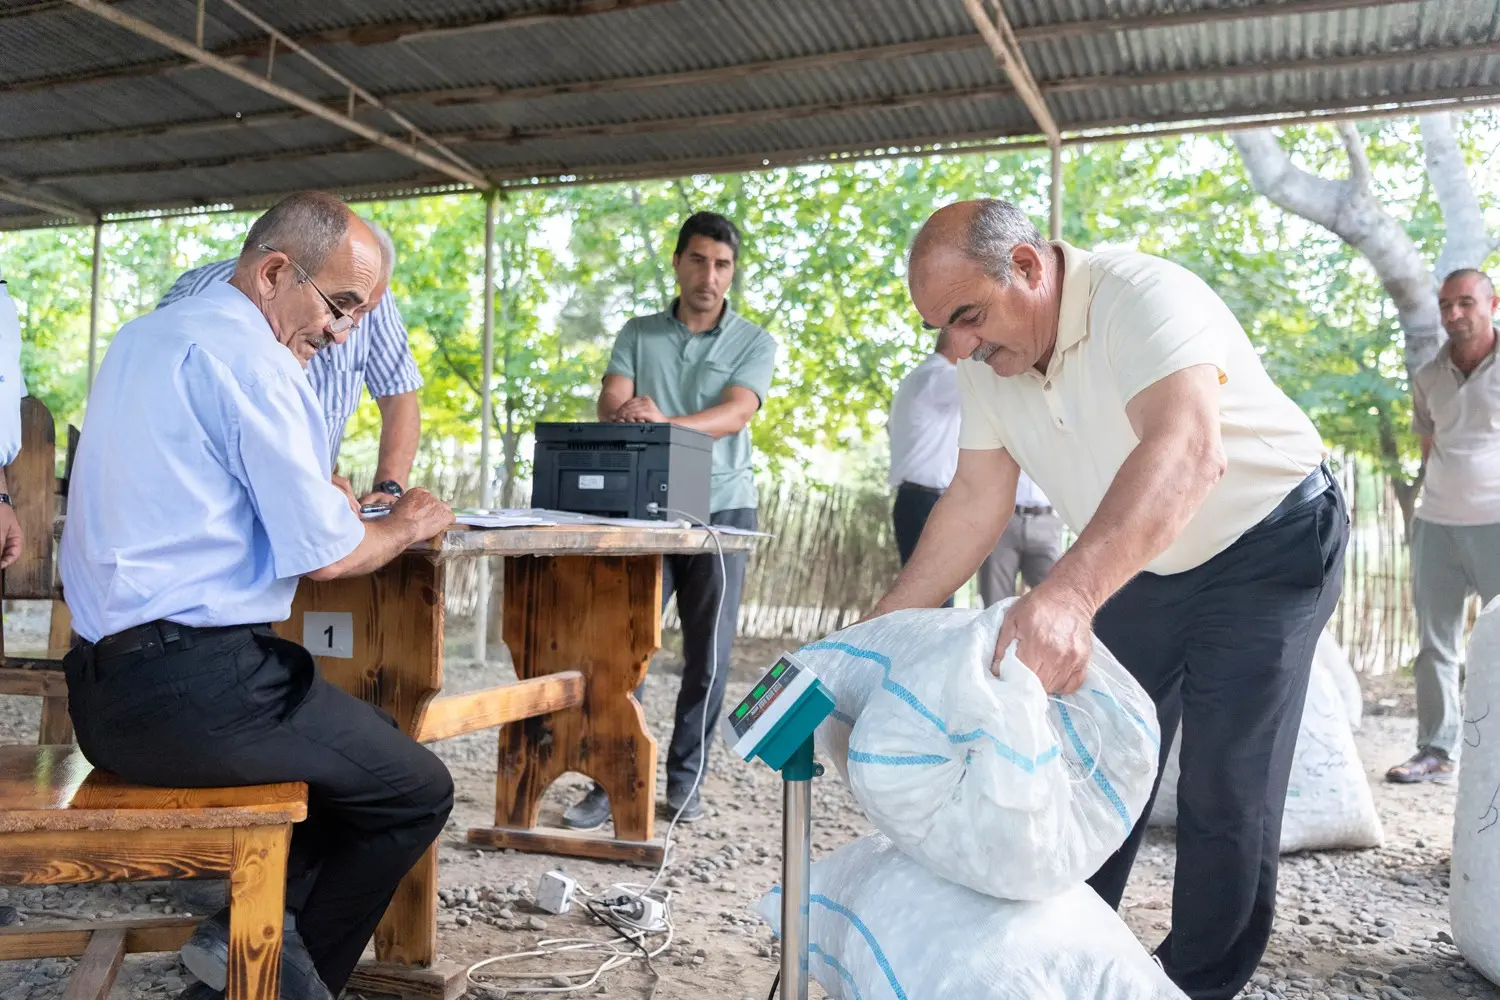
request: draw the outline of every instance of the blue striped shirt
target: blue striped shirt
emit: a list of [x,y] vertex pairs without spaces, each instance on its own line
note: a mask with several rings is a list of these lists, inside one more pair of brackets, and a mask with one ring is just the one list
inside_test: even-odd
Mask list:
[[[327,429],[330,460],[336,463],[345,426],[360,402],[362,384],[377,398],[415,391],[424,383],[410,350],[407,331],[393,296],[388,290],[370,313],[364,317],[344,344],[332,344],[316,353],[306,366],[307,375],[322,406]],[[198,267],[181,275],[157,304],[158,309],[186,297],[198,295],[215,282],[228,282],[238,261],[231,259]]]

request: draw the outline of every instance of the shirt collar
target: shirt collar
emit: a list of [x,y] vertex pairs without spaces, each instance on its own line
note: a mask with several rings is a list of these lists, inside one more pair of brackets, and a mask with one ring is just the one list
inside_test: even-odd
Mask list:
[[[712,328],[702,332],[704,336],[714,335],[722,332],[727,320],[731,317],[732,313],[726,297],[717,322]],[[668,315],[672,321],[685,328],[685,324],[682,324],[677,315],[680,297],[675,297],[669,306]]]
[[1465,375],[1452,358],[1451,341],[1445,341],[1440,347],[1435,360],[1450,369],[1461,379],[1470,378],[1481,369],[1494,362],[1500,351],[1500,326],[1495,326],[1495,332],[1496,336],[1490,351],[1479,363],[1469,375]]
[[1051,243],[1062,252],[1064,266],[1063,281],[1058,319],[1058,328],[1054,357],[1081,341],[1088,333],[1088,314],[1091,292],[1090,266],[1092,254],[1059,240]]

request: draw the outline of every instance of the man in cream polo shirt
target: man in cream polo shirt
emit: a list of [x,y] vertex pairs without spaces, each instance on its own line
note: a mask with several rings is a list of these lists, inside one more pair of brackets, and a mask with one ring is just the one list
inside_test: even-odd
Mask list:
[[[1315,427],[1271,381],[1235,317],[1203,280],[1169,261],[1134,252],[1089,253],[1044,239],[1023,213],[1007,202],[988,200],[950,205],[928,220],[912,246],[909,288],[924,321],[964,341],[970,358],[959,365],[962,418],[958,473],[933,511],[914,556],[875,613],[937,605],[977,568],[1007,525],[1022,468],[1040,487],[1079,538],[1043,582],[1010,609],[996,651],[1018,639],[1020,656],[1053,693],[1077,689],[1087,664],[1091,628],[1142,684],[1158,706],[1163,758],[1179,723],[1183,728],[1173,927],[1155,952],[1168,973],[1194,1000],[1228,1000],[1252,977],[1273,927],[1281,816],[1315,642],[1338,598],[1347,519],[1343,498],[1324,464],[1324,448]],[[1089,882],[1107,902],[1118,907],[1144,830],[1144,816],[1119,852]]]

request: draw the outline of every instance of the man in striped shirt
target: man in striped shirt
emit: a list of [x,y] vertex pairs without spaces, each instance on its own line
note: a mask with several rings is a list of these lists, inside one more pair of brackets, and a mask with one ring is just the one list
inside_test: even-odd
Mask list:
[[[420,411],[416,391],[424,383],[410,351],[407,330],[388,287],[395,260],[394,244],[387,232],[369,222],[382,250],[383,277],[373,292],[368,308],[355,313],[357,327],[344,343],[332,344],[314,354],[305,369],[323,409],[331,464],[336,464],[346,423],[360,403],[362,385],[368,388],[381,412],[382,427],[373,490],[361,498],[361,503],[394,503],[406,487],[420,437]],[[195,268],[181,275],[157,304],[158,309],[186,297],[197,295],[216,282],[228,282],[238,261],[230,259]]]

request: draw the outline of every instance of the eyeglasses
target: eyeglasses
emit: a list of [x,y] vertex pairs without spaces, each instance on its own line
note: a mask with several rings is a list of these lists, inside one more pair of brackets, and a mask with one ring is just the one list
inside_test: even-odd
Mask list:
[[309,284],[324,302],[334,318],[327,328],[328,332],[334,334],[342,334],[352,329],[356,323],[354,317],[337,306],[317,285],[305,269],[292,256],[261,242],[257,248],[268,253],[280,253],[287,258],[302,280]]

